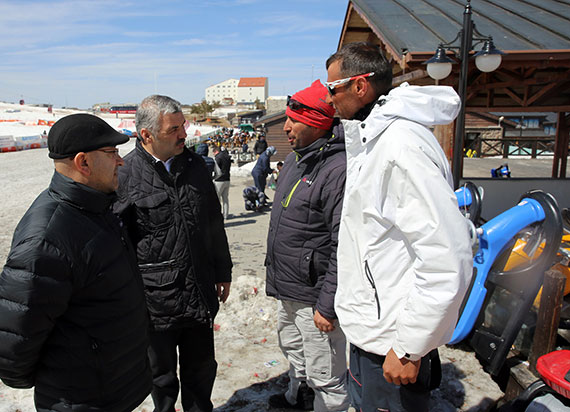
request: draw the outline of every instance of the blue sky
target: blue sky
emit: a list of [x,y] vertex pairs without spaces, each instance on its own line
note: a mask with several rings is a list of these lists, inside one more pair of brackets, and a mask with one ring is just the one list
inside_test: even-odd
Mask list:
[[337,48],[348,0],[167,0],[156,1],[114,0],[72,0],[52,1],[0,0],[0,101],[17,102],[21,97],[28,103],[51,103],[57,107],[66,106],[86,108],[97,102],[134,103],[155,92],[171,96],[186,104],[198,102],[203,98],[206,87],[230,78],[267,76],[269,80],[269,95],[286,95],[308,86],[312,79],[326,79],[325,60]]

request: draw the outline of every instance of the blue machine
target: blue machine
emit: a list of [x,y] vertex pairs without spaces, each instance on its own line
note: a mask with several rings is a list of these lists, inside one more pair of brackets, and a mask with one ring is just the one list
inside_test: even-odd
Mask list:
[[[486,223],[478,229],[479,248],[474,258],[474,271],[471,286],[460,308],[460,316],[450,343],[458,343],[472,333],[470,340],[471,345],[486,365],[485,369],[492,374],[498,374],[509,350],[542,284],[544,272],[551,266],[560,244],[562,233],[562,218],[555,200],[552,196],[541,191],[533,191],[524,195],[518,205],[504,212]],[[519,236],[528,236],[527,242],[528,248],[535,248],[545,241],[541,255],[523,267],[504,272],[503,270],[513,246]]]
[[482,209],[483,189],[475,185],[474,183],[467,181],[459,188],[455,192],[457,199],[459,208],[465,217],[467,218],[476,225],[479,223]]
[[494,178],[509,178],[511,177],[511,173],[509,169],[508,164],[504,164],[494,169],[491,169],[491,176]]

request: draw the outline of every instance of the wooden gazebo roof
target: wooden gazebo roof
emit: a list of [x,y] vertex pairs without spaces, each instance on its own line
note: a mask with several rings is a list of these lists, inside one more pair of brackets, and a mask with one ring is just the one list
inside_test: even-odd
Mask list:
[[[559,157],[567,157],[570,104],[570,0],[472,0],[471,4],[473,11],[473,22],[480,33],[492,37],[497,48],[507,53],[499,69],[491,73],[482,73],[470,61],[466,102],[466,112],[559,112],[557,140],[566,148],[565,153],[559,152]],[[367,41],[381,45],[394,64],[394,84],[406,81],[416,84],[434,84],[428,76],[423,63],[433,55],[438,45],[453,40],[461,29],[466,0],[350,0],[348,6],[338,46],[357,41]],[[438,83],[457,86],[459,69],[458,64],[449,76]]]

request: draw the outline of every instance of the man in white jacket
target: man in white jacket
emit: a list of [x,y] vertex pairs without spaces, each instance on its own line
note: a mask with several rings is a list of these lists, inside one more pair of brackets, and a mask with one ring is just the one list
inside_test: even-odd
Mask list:
[[327,60],[329,100],[343,120],[347,158],[347,174],[338,245],[338,286],[335,298],[335,309],[342,329],[351,344],[349,390],[353,406],[363,411],[428,411],[429,390],[438,385],[440,366],[436,348],[448,342],[455,326],[460,306],[472,274],[472,257],[467,225],[457,206],[449,164],[440,146],[428,127],[452,122],[459,112],[459,97],[452,88],[440,86],[410,86],[406,84],[391,90],[392,69],[379,48],[369,43],[353,43],[345,46]]

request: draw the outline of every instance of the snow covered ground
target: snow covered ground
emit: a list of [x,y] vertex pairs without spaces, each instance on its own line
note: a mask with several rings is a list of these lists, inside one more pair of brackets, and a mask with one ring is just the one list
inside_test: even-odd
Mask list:
[[[285,390],[287,364],[278,347],[276,331],[276,301],[265,296],[265,271],[263,265],[269,213],[245,212],[241,192],[244,187],[253,183],[249,173],[252,163],[239,170],[233,167],[230,194],[230,217],[225,224],[234,265],[233,282],[230,297],[216,318],[216,349],[219,368],[212,398],[217,412],[241,411],[246,412],[272,411],[266,403],[269,395]],[[38,194],[49,185],[54,165],[47,156],[47,149],[41,148],[0,154],[0,256],[0,267],[5,263],[14,229],[21,217]],[[472,351],[463,346],[440,348],[443,367],[443,381],[441,387],[433,392],[430,406],[432,411],[467,411],[472,412],[485,411],[503,395],[497,386],[481,368]],[[46,126],[30,125],[38,120],[55,120],[73,112],[57,109],[50,115],[46,109],[0,103],[0,119],[17,119],[23,123],[0,122],[0,135],[26,136],[30,134],[42,133]],[[0,412],[33,411],[33,390],[17,390],[9,388],[0,383]],[[135,411],[149,412],[153,409],[150,397]],[[123,156],[134,147],[134,138],[128,143],[119,147]],[[121,119],[108,114],[104,119],[117,128]]]

